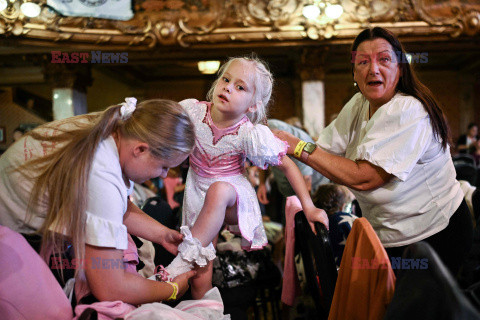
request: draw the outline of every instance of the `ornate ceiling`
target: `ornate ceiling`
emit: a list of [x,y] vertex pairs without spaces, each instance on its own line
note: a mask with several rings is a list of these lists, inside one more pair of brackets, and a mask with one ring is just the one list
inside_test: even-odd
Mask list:
[[[134,19],[126,21],[61,16],[45,5],[46,0],[39,0],[44,4],[41,15],[36,18],[25,18],[18,9],[18,0],[8,0],[13,1],[13,8],[0,11],[0,85],[9,85],[45,82],[52,78],[49,74],[59,68],[52,63],[52,51],[73,52],[90,52],[95,49],[104,52],[128,52],[128,63],[95,64],[89,63],[87,69],[95,69],[119,79],[132,87],[138,87],[150,82],[177,79],[205,78],[197,69],[197,60],[206,59],[224,60],[228,56],[246,54],[254,51],[267,60],[277,76],[290,78],[302,72],[301,64],[314,76],[323,76],[310,72],[323,63],[322,74],[350,74],[349,48],[355,36],[365,27],[377,25],[385,27],[396,33],[410,52],[429,52],[428,62],[418,67],[433,70],[437,68],[456,70],[469,74],[480,74],[480,0],[326,0],[332,3],[340,3],[345,10],[338,20],[327,19],[324,14],[313,20],[306,19],[302,14],[303,7],[310,1],[320,2],[324,0],[134,0]],[[83,73],[86,65],[67,65],[67,73]]]
[[0,39],[10,39],[13,43],[37,46],[58,47],[73,46],[79,49],[98,48],[106,48],[118,50],[146,50],[178,47],[183,48],[208,48],[254,46],[272,46],[315,45],[321,43],[350,43],[353,37],[363,28],[371,24],[386,26],[400,36],[443,40],[447,40],[473,37],[477,39],[480,34],[480,0],[474,0],[339,0],[345,12],[338,20],[330,20],[322,17],[313,21],[303,17],[302,10],[307,0],[210,0],[134,0],[135,17],[130,21],[122,21],[90,18],[62,17],[44,5],[41,16],[34,18],[26,18],[17,10],[4,10],[0,15]]

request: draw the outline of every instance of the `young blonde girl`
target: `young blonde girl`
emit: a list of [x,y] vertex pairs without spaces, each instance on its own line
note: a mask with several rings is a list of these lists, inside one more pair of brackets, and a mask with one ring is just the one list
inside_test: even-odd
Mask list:
[[83,261],[82,270],[77,270],[77,284],[87,284],[98,301],[120,301],[136,304],[166,300],[176,291],[179,297],[188,289],[188,277],[193,276],[194,272],[181,275],[174,279],[176,284],[161,283],[148,280],[117,267],[100,267],[93,265],[93,261],[122,261],[123,250],[127,249],[128,233],[159,243],[174,253],[182,238],[181,234],[162,225],[148,216],[127,199],[135,182],[140,183],[148,179],[160,176],[165,177],[169,168],[179,165],[192,150],[194,138],[193,125],[183,108],[174,102],[166,100],[149,100],[136,105],[136,98],[127,98],[125,103],[112,106],[102,112],[79,116],[46,124],[29,133],[14,144],[0,157],[0,224],[18,232],[29,235],[39,232],[42,236],[42,252],[47,260],[52,251],[63,251],[65,240],[72,244],[77,261]]
[[201,298],[211,287],[212,263],[207,263],[215,257],[215,251],[212,243],[224,223],[228,224],[232,230],[241,234],[243,248],[247,250],[260,249],[267,244],[267,240],[255,191],[244,174],[244,164],[246,157],[255,165],[264,169],[270,165],[278,166],[283,170],[299,197],[306,212],[327,224],[328,219],[323,211],[314,207],[302,177],[298,169],[289,158],[285,157],[287,145],[272,134],[268,127],[258,123],[266,118],[267,106],[271,96],[273,81],[272,76],[263,62],[255,58],[231,58],[219,71],[219,76],[208,93],[209,102],[200,102],[191,98],[180,102],[186,109],[195,125],[196,137],[195,146],[190,158],[190,169],[187,177],[183,210],[182,232],[185,238],[179,246],[179,254],[166,269],[167,278],[192,269],[196,265],[209,267],[199,269],[197,277],[192,281],[192,296],[196,299]]

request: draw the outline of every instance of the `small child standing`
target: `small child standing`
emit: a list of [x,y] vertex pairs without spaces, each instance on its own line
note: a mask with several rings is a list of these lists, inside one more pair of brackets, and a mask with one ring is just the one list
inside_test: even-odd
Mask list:
[[191,269],[196,265],[209,267],[199,269],[197,275],[192,281],[192,296],[196,299],[201,298],[212,286],[212,263],[208,263],[216,257],[213,243],[225,222],[231,230],[242,235],[242,247],[247,250],[259,250],[267,244],[267,239],[263,225],[258,201],[254,190],[244,173],[244,164],[247,158],[256,166],[265,169],[270,165],[279,166],[289,180],[300,200],[305,211],[318,221],[328,225],[328,219],[324,211],[315,207],[299,170],[289,158],[285,156],[288,145],[275,137],[268,127],[258,123],[266,118],[267,105],[270,99],[273,83],[272,76],[264,63],[256,58],[231,58],[219,71],[219,77],[213,84],[207,96],[210,102],[200,102],[194,99],[188,99],[180,102],[194,123],[196,136],[195,146],[190,158],[190,169],[187,176],[181,228],[185,240],[178,246],[179,254],[166,269],[168,279]]

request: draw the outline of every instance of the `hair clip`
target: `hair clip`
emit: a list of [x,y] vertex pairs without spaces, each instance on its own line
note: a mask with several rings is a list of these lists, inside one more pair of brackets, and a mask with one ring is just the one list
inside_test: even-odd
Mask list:
[[120,110],[120,113],[122,120],[126,120],[129,119],[133,112],[135,111],[136,107],[137,99],[133,97],[127,97],[126,99],[125,97],[125,102],[121,103],[122,106]]

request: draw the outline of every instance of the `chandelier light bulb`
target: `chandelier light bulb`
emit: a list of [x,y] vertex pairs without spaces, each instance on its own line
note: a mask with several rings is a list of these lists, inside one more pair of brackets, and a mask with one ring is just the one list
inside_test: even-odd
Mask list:
[[36,3],[30,2],[24,2],[20,7],[21,12],[26,16],[31,18],[36,17],[40,14],[41,10],[40,6]]
[[220,61],[199,61],[198,64],[198,68],[201,73],[206,74],[215,74],[219,68],[220,64]]
[[341,5],[337,4],[333,5],[327,5],[327,7],[325,9],[325,13],[328,18],[333,19],[338,19],[343,13],[343,8]]
[[316,19],[320,14],[320,9],[318,6],[311,4],[313,5],[308,5],[303,8],[302,13],[307,19]]
[[2,11],[7,8],[7,0],[0,0],[0,11]]

